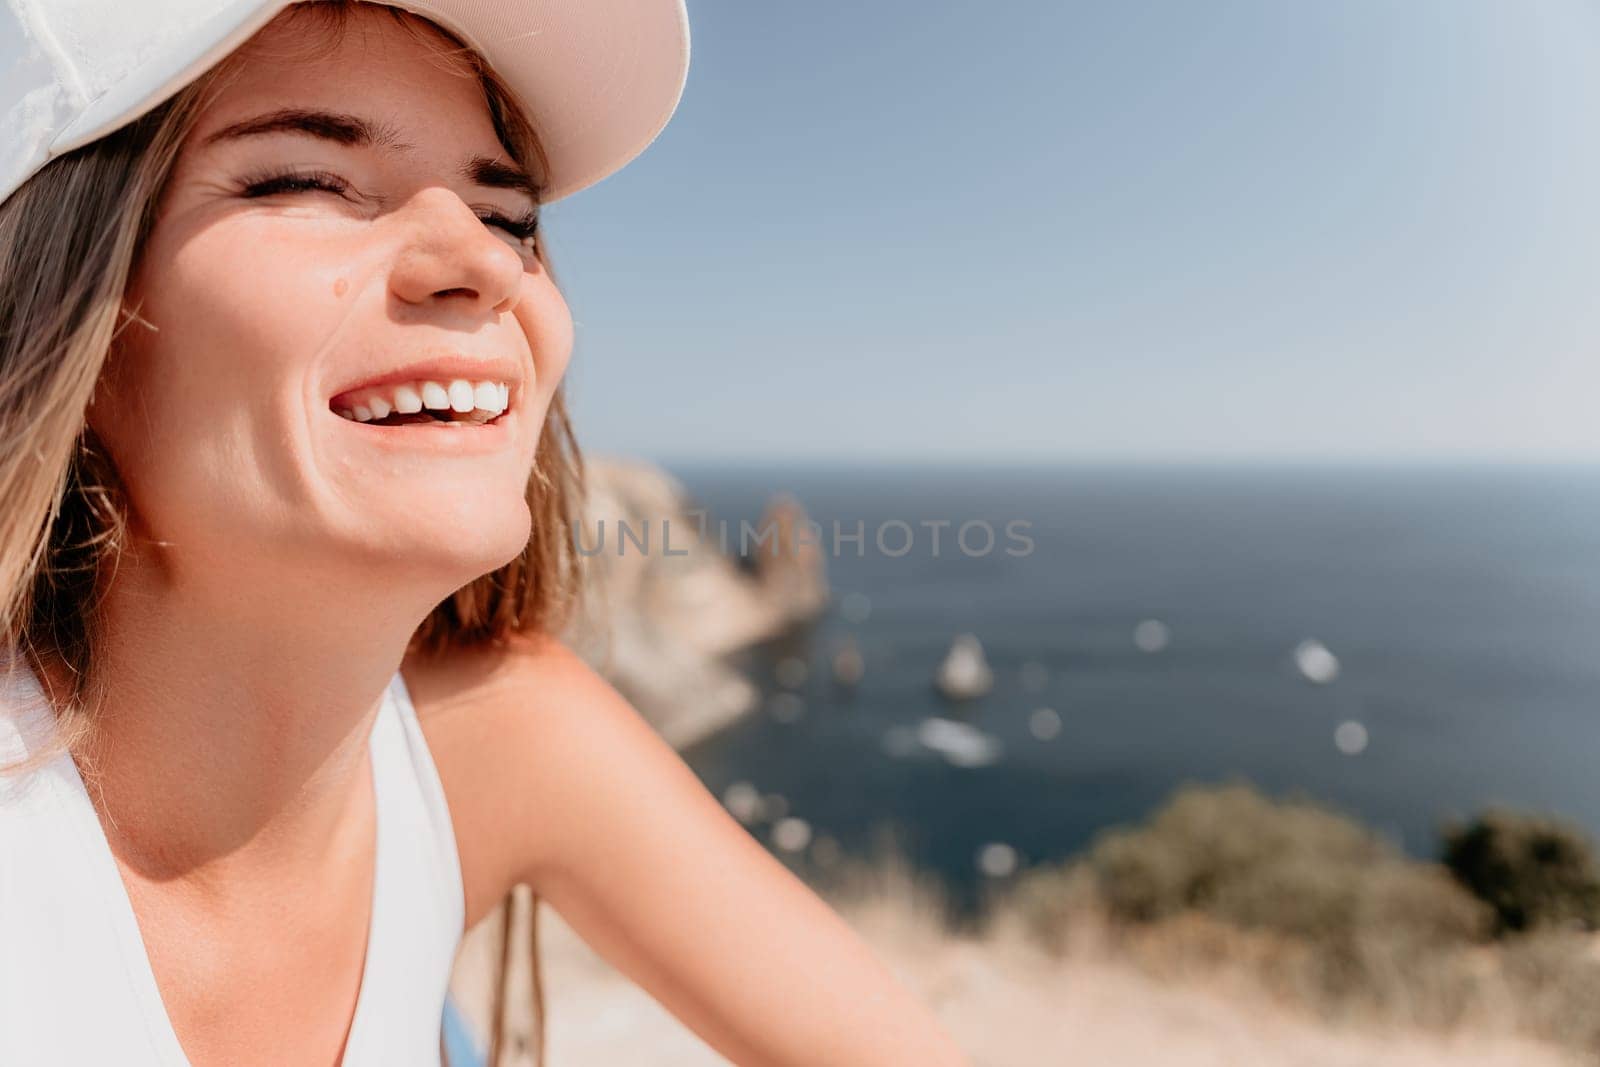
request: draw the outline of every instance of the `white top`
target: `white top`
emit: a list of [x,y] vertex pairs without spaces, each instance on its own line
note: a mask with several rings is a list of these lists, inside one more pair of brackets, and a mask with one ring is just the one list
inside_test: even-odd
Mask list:
[[[63,753],[33,773],[0,775],[0,1065],[116,1064],[122,1067],[190,1067],[165,1010],[120,872],[73,759]],[[443,791],[404,682],[397,671],[387,690],[369,738],[377,817],[377,845],[371,918],[362,982],[342,1065],[349,1067],[441,1067],[441,1019],[453,958],[464,928],[464,898],[455,840]],[[0,765],[9,764],[40,744],[53,715],[35,676],[23,660],[8,682],[4,651],[0,649]]]

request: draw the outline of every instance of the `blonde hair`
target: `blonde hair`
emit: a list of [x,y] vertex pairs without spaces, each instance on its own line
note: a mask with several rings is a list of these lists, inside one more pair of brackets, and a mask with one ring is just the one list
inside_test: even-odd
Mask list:
[[[126,500],[116,469],[86,421],[86,409],[117,336],[133,316],[123,306],[125,291],[183,142],[214,95],[238,68],[237,51],[144,116],[93,142],[51,161],[0,205],[0,466],[0,643],[39,667],[49,653],[72,673],[71,692],[50,695],[57,710],[55,735],[24,763],[0,767],[0,774],[35,766],[81,742],[107,697],[107,684],[94,669],[99,602],[116,568],[129,528]],[[502,642],[513,633],[560,632],[576,604],[582,565],[566,534],[582,501],[585,471],[560,388],[550,402],[525,496],[534,520],[530,540],[518,558],[456,591],[434,608],[415,631],[406,651],[431,656]],[[445,29],[401,9],[384,7],[400,25],[481,79],[496,132],[511,157],[539,181],[548,170],[538,137],[512,90],[465,43]],[[278,14],[277,19],[315,19],[336,47],[359,0],[301,0]],[[505,1056],[506,996],[497,991],[489,1042],[491,1066]],[[536,1057],[544,1061],[544,1007],[535,934],[533,953]],[[500,979],[503,987],[512,950],[507,921]],[[547,271],[549,261],[541,233],[533,251]]]

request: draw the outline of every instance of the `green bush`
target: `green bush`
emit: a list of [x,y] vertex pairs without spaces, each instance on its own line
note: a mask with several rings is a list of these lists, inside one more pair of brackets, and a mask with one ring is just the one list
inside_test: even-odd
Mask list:
[[1461,884],[1493,908],[1498,930],[1510,933],[1551,926],[1593,930],[1600,922],[1600,870],[1591,841],[1575,827],[1553,818],[1490,810],[1463,825],[1448,827],[1443,834],[1442,860]]
[[[1600,922],[1600,874],[1589,842],[1572,827],[1547,819],[1493,811],[1445,834],[1444,864],[1415,861],[1362,825],[1305,800],[1272,800],[1248,785],[1182,788],[1143,825],[1104,832],[1079,859],[1023,871],[1008,894],[1012,910],[1046,947],[1066,952],[1077,923],[1107,919],[1127,957],[1159,974],[1194,975],[1197,967],[1252,972],[1265,988],[1333,1018],[1365,1017],[1446,1028],[1493,1017],[1511,1020],[1516,1029],[1600,1057],[1600,954],[1585,930]],[[1492,934],[1513,929],[1532,932],[1496,942]]]
[[1387,995],[1380,985],[1410,983],[1423,960],[1488,939],[1493,921],[1488,908],[1457,884],[1441,865],[1410,860],[1384,839],[1355,822],[1306,801],[1274,801],[1247,784],[1183,787],[1145,825],[1102,833],[1080,860],[1053,868],[1039,868],[1019,878],[1013,902],[1044,945],[1060,945],[1063,926],[1080,907],[1087,890],[1114,922],[1145,925],[1196,913],[1243,930],[1264,932],[1307,946],[1315,973],[1307,978],[1327,994]]

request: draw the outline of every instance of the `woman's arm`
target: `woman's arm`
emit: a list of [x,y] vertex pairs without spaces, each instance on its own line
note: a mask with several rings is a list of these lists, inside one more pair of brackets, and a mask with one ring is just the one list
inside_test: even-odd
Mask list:
[[729,1060],[744,1067],[956,1067],[968,1062],[929,1009],[897,980],[845,922],[741,827],[627,701],[570,650],[554,639],[529,639],[472,674],[473,684],[424,678],[421,686],[445,697],[436,701],[412,690],[450,802],[468,888],[468,923],[482,917],[516,881],[531,884],[587,942]]

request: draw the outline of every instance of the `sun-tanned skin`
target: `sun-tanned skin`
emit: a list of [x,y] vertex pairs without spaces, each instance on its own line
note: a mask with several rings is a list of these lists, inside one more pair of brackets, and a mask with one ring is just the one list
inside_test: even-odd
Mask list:
[[[542,421],[572,351],[573,322],[561,295],[530,251],[481,215],[518,215],[532,204],[517,190],[476,186],[457,170],[469,156],[504,158],[479,87],[378,11],[358,12],[335,52],[312,59],[293,22],[271,23],[186,143],[127,296],[139,319],[122,334],[88,416],[128,486],[135,536],[108,590],[99,656],[113,693],[83,763],[175,1031],[194,1065],[336,1064],[357,1002],[370,906],[374,816],[366,739],[393,671],[403,669],[445,786],[463,864],[468,922],[482,916],[515,882],[526,881],[599,949],[734,1062],[747,1065],[944,1065],[964,1062],[949,1039],[833,913],[747,835],[618,694],[553,638],[520,638],[510,649],[425,663],[401,660],[415,626],[450,592],[518,556],[532,528],[524,494]],[[442,346],[515,366],[504,448],[463,458],[434,447],[390,450],[328,408],[335,388],[366,372],[433,355]],[[207,141],[229,125],[284,107],[329,109],[392,125],[409,151],[341,143],[293,132]],[[242,196],[247,180],[280,169],[335,171],[350,188]],[[66,688],[58,667],[44,665],[53,688]]]
[[931,1065],[949,1067],[967,1062],[925,1007],[909,995],[845,923],[729,816],[682,760],[604,680],[559,641],[544,637],[520,640],[512,650],[458,658],[450,667],[403,668],[449,798],[467,885],[468,922],[482,916],[518,881],[528,882],[590,943],[735,1064],[746,1065]]

